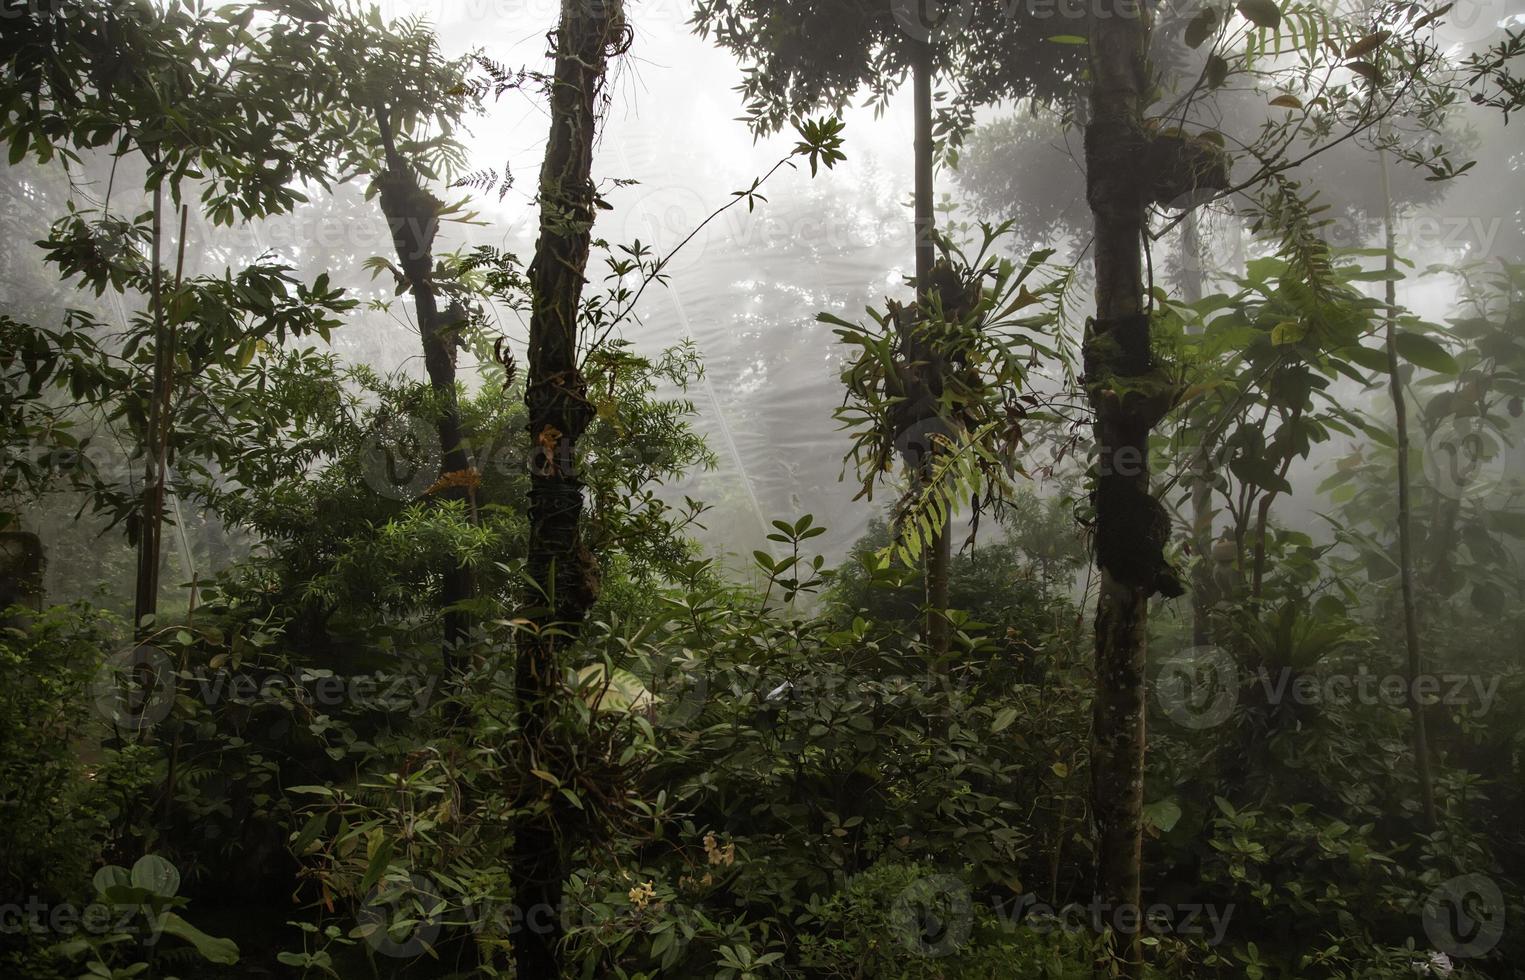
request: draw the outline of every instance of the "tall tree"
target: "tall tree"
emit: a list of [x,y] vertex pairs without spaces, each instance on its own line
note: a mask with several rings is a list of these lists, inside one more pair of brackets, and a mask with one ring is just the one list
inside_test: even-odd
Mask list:
[[[143,483],[125,517],[138,552],[134,598],[135,626],[157,612],[162,532],[177,399],[175,336],[178,323],[194,321],[196,297],[211,281],[186,284],[192,295],[180,295],[188,209],[180,204],[186,192],[199,189],[204,213],[216,225],[288,211],[303,196],[294,188],[303,181],[326,182],[332,171],[332,145],[281,138],[276,134],[322,128],[321,111],[291,95],[308,81],[293,54],[303,40],[290,19],[276,15],[255,25],[252,7],[210,17],[193,8],[134,0],[113,4],[34,4],[7,12],[0,57],[7,66],[0,87],[7,112],[0,130],[13,164],[32,154],[39,163],[81,168],[86,152],[106,149],[115,162],[98,210],[72,207],[44,244],[66,277],[77,274],[97,291],[137,291],[146,305],[146,329],[127,346],[150,363],[140,377],[130,379],[134,394],[124,409],[143,459]],[[137,203],[111,200],[132,190],[115,186],[118,170],[129,173],[137,156],[147,168],[142,189],[151,200],[147,220],[116,216],[137,213]],[[231,359],[247,337],[199,328],[197,340],[212,360]],[[180,213],[176,276],[167,282],[165,263],[166,214]],[[245,273],[284,275],[272,262],[261,261]]]
[[[550,133],[539,181],[540,231],[529,273],[532,303],[526,396],[531,452],[528,570],[535,589],[531,628],[521,633],[516,668],[518,715],[527,762],[536,767],[549,765],[557,750],[547,742],[561,671],[560,649],[576,636],[600,589],[597,562],[581,537],[583,491],[574,463],[577,444],[595,415],[579,359],[580,309],[598,196],[591,175],[595,137],[605,99],[604,88],[609,60],[627,50],[630,38],[622,0],[563,0],[555,41],[555,68],[550,84]],[[527,929],[515,950],[519,977],[559,977],[560,907],[566,871],[557,833],[557,795],[547,792],[515,829],[513,871],[521,908],[545,929]]]
[[[972,123],[975,107],[1007,98],[1051,97],[1063,92],[1080,59],[1071,47],[1044,43],[1037,16],[1024,8],[991,4],[922,5],[896,0],[834,0],[827,2],[740,0],[700,0],[693,19],[697,29],[737,55],[749,66],[739,89],[747,103],[751,125],[757,133],[775,132],[788,120],[824,106],[838,112],[866,89],[873,104],[882,106],[909,77],[912,88],[916,305],[900,325],[898,342],[906,373],[913,378],[901,416],[906,440],[917,441],[905,453],[914,486],[924,482],[935,466],[955,421],[941,416],[936,401],[943,379],[930,377],[932,366],[916,336],[916,323],[931,316],[936,239],[935,215],[937,136],[954,146]],[[931,539],[921,555],[925,582],[924,638],[934,659],[948,653],[952,634],[946,614],[951,548],[950,514],[942,514],[929,530]],[[940,107],[933,96],[937,77],[959,82]]]
[[[467,449],[456,389],[456,341],[465,325],[466,311],[460,303],[451,303],[442,308],[440,291],[434,279],[433,245],[444,205],[420,184],[415,171],[398,150],[392,124],[392,107],[378,101],[373,113],[384,150],[385,168],[377,179],[381,209],[386,217],[404,280],[412,293],[428,378],[434,397],[433,412],[442,455],[440,478],[429,491],[442,501],[458,501],[465,507],[468,519],[476,522],[475,490],[478,476]],[[464,669],[464,647],[470,636],[471,617],[466,605],[476,596],[472,568],[462,559],[444,572],[440,598],[444,627],[444,661],[457,674]]]
[[[1087,392],[1095,413],[1098,475],[1095,482],[1096,536],[1100,582],[1095,628],[1096,687],[1091,765],[1098,854],[1096,892],[1102,903],[1139,908],[1145,719],[1144,680],[1148,601],[1157,591],[1179,591],[1162,565],[1168,520],[1149,490],[1148,434],[1170,406],[1147,386],[1160,380],[1154,374],[1141,247],[1147,230],[1145,188],[1134,167],[1145,156],[1144,113],[1150,85],[1147,66],[1149,26],[1141,7],[1121,0],[1100,0],[1090,25],[1091,78],[1090,119],[1085,132],[1087,199],[1093,213],[1096,316],[1088,326],[1084,349]],[[1126,977],[1141,976],[1141,949],[1134,934],[1118,937]]]
[[1395,205],[1390,186],[1387,152],[1383,149],[1379,154],[1380,181],[1384,202],[1385,337],[1388,383],[1395,421],[1397,497],[1397,532],[1399,548],[1399,573],[1410,709],[1412,720],[1411,735],[1421,798],[1421,810],[1426,831],[1434,832],[1437,816],[1424,702],[1418,696],[1418,682],[1423,670],[1420,633],[1416,606],[1411,494],[1408,413],[1399,363],[1397,326]]
[[[372,260],[392,270],[399,290],[411,293],[431,397],[429,411],[440,446],[440,473],[423,496],[443,504],[458,504],[471,524],[478,522],[475,491],[479,481],[462,423],[457,390],[457,352],[469,315],[462,288],[436,260],[434,246],[441,223],[463,205],[442,203],[427,186],[460,165],[465,151],[452,134],[462,119],[479,106],[488,84],[469,76],[474,58],[445,58],[432,27],[414,17],[385,24],[350,4],[324,0],[299,0],[304,21],[314,25],[313,54],[333,68],[316,76],[310,86],[319,104],[331,108],[330,125],[318,139],[340,149],[343,177],[367,176],[389,229],[397,264]],[[474,571],[462,556],[450,556],[441,577],[438,600],[443,626],[443,663],[452,675],[464,672],[476,589]]]

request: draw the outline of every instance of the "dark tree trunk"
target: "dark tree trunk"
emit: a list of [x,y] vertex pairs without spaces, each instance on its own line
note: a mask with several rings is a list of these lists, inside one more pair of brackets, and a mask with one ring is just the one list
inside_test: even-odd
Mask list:
[[1425,705],[1418,699],[1416,681],[1423,671],[1415,592],[1410,481],[1410,461],[1406,405],[1396,347],[1396,300],[1394,218],[1385,151],[1381,158],[1381,181],[1385,204],[1384,216],[1386,289],[1386,349],[1390,391],[1395,414],[1395,434],[1397,443],[1398,529],[1401,594],[1412,722],[1412,743],[1419,785],[1424,829],[1429,832],[1436,830],[1437,814],[1431,769]]
[[[1096,898],[1112,906],[1139,907],[1145,731],[1145,666],[1148,600],[1157,591],[1180,591],[1161,553],[1170,528],[1167,515],[1151,494],[1147,453],[1149,432],[1169,407],[1170,395],[1152,358],[1141,249],[1150,179],[1138,169],[1149,156],[1141,117],[1148,85],[1146,8],[1120,0],[1103,0],[1090,21],[1092,91],[1085,140],[1088,201],[1093,212],[1097,311],[1085,338],[1085,384],[1094,411],[1097,448],[1095,495],[1099,595],[1095,629],[1096,683],[1092,747],[1093,807],[1097,839]],[[1122,974],[1134,980],[1141,975],[1141,949],[1136,932],[1115,937]]]
[[[464,440],[456,391],[455,343],[464,320],[464,311],[455,303],[441,311],[438,291],[433,279],[433,242],[437,233],[441,203],[425,190],[397,149],[387,107],[379,104],[375,111],[388,165],[380,180],[380,204],[390,230],[400,266],[413,295],[427,374],[435,400],[436,424],[442,455],[440,479],[428,492],[440,499],[464,502],[469,519],[476,521],[474,491],[477,477]],[[443,658],[447,671],[456,676],[465,669],[466,645],[471,631],[471,614],[466,607],[475,596],[475,581],[470,567],[463,561],[448,569],[442,578],[440,602],[443,610]]]
[[152,223],[150,299],[154,328],[154,363],[150,384],[150,400],[144,449],[145,457],[144,482],[138,519],[138,540],[134,611],[134,631],[141,636],[145,617],[156,615],[161,553],[164,487],[166,456],[163,443],[165,424],[163,409],[170,373],[173,369],[173,355],[166,333],[162,292],[162,187],[156,186],[153,194]]
[[[1211,554],[1213,539],[1212,483],[1214,478],[1213,447],[1207,442],[1208,432],[1203,432],[1203,443],[1190,473],[1191,539],[1194,555],[1191,584],[1193,646],[1204,646],[1210,643],[1212,635],[1210,613],[1218,598],[1212,573],[1213,569]],[[1180,285],[1183,299],[1190,304],[1203,299],[1205,278],[1202,267],[1200,228],[1195,212],[1188,212],[1182,221]]]
[[[622,0],[563,0],[556,38],[556,59],[550,99],[551,129],[539,182],[540,232],[530,270],[532,301],[526,398],[531,446],[528,571],[537,594],[532,597],[531,628],[520,634],[516,674],[518,712],[526,762],[553,768],[560,753],[548,741],[560,671],[559,647],[574,640],[599,591],[598,564],[581,538],[582,486],[574,465],[576,445],[595,415],[578,361],[579,313],[596,209],[591,171],[595,133],[608,58],[623,49],[627,39]],[[518,975],[526,979],[560,977],[561,904],[566,870],[557,828],[558,799],[542,781],[527,780],[545,788],[544,798],[527,801],[532,810],[516,830],[513,861],[514,882],[525,921],[537,927],[526,929],[515,947]]]
[[[929,295],[935,258],[934,156],[935,147],[932,129],[932,97],[933,53],[930,44],[921,44],[913,65],[913,84],[915,124],[914,168],[915,260],[919,307],[923,314],[930,308]],[[946,616],[951,558],[951,517],[934,536],[923,557],[925,586],[925,639],[932,657],[940,658],[948,652],[951,642],[950,626]],[[938,444],[927,434],[928,443],[919,460],[925,474],[930,471],[937,456]]]

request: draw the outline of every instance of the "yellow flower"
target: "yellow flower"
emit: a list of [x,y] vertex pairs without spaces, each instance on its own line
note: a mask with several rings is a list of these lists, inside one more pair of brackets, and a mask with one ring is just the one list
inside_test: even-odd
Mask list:
[[639,910],[644,910],[655,896],[654,881],[648,881],[641,885],[631,888],[628,893],[629,901]]

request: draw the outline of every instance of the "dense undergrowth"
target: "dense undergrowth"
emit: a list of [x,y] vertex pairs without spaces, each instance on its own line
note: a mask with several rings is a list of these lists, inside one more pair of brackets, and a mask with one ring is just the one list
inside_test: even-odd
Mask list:
[[[548,912],[518,908],[506,859],[515,819],[525,808],[551,808],[575,870],[560,910],[578,976],[1088,977],[1112,911],[1090,906],[1087,820],[1090,669],[1083,615],[1069,588],[1085,557],[1063,506],[1030,505],[953,565],[956,653],[937,663],[919,646],[917,575],[881,560],[882,524],[835,570],[811,555],[812,519],[782,521],[746,587],[682,541],[683,516],[648,501],[644,514],[606,512],[605,594],[567,664],[553,760],[519,758],[505,668],[522,621],[489,619],[464,677],[444,673],[428,593],[439,553],[470,548],[490,596],[513,587],[524,532],[510,478],[488,471],[480,528],[448,508],[389,501],[367,490],[363,440],[336,423],[332,465],[264,489],[244,514],[269,545],[207,586],[191,614],[158,627],[136,655],[122,623],[83,605],[20,613],[5,632],[1,753],[5,893],[34,897],[42,912],[101,903],[138,910],[60,941],[56,927],[6,930],[6,959],[13,976],[248,975],[258,969],[344,977],[506,975],[513,937]],[[1480,870],[1497,883],[1519,882],[1520,672],[1474,660],[1467,672],[1502,676],[1489,711],[1447,706],[1437,780],[1444,821],[1433,835],[1412,834],[1415,788],[1404,745],[1404,712],[1387,703],[1267,704],[1248,680],[1221,724],[1205,725],[1166,698],[1152,698],[1146,887],[1150,968],[1156,976],[1400,977],[1425,960],[1425,902],[1443,882]],[[1380,617],[1322,602],[1318,581],[1287,560],[1258,621],[1224,606],[1231,648],[1304,677],[1396,670]],[[1507,646],[1517,623],[1472,619],[1445,658]],[[147,854],[170,865],[176,888],[161,897],[150,867],[124,887],[103,883],[99,867],[133,868]],[[470,413],[483,432],[512,421],[511,398],[485,397]],[[1516,939],[1507,936],[1494,955],[1454,974],[1505,977]],[[99,657],[116,648],[138,669],[139,687],[125,694]],[[676,437],[644,465],[674,470],[694,460],[695,445]],[[593,454],[590,484],[629,478],[627,461]],[[666,413],[639,384],[627,395],[629,423]],[[157,903],[179,902],[190,940],[165,927]],[[1165,621],[1158,641],[1167,650],[1187,624]],[[354,433],[389,410],[356,408]],[[617,542],[637,522],[638,549]]]

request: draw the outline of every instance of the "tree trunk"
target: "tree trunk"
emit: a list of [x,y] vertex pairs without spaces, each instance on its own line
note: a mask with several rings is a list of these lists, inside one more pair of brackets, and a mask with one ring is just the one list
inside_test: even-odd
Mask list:
[[[932,98],[933,52],[929,42],[919,46],[912,68],[915,122],[914,168],[915,174],[914,205],[916,277],[919,309],[924,313],[930,308],[929,293],[935,259],[934,142],[932,130]],[[925,588],[925,640],[932,658],[942,658],[951,646],[951,629],[946,616],[951,558],[951,517],[949,513],[948,521],[934,536],[923,557]],[[932,440],[922,456],[922,464],[927,472],[934,466],[939,446]]]
[[156,615],[161,552],[160,547],[163,508],[165,455],[163,441],[165,392],[173,366],[173,355],[166,334],[162,292],[162,187],[156,185],[153,193],[150,298],[154,329],[154,362],[150,384],[150,400],[144,449],[145,461],[144,483],[138,520],[138,540],[134,611],[134,631],[141,636],[145,617]]
[[[1211,555],[1213,540],[1212,482],[1214,477],[1211,447],[1204,441],[1190,472],[1191,540],[1194,556],[1191,591],[1193,623],[1192,632],[1194,646],[1205,646],[1211,642],[1210,612],[1217,599]],[[1183,300],[1195,304],[1203,298],[1205,277],[1202,270],[1200,229],[1196,212],[1187,212],[1182,222],[1180,283]]]
[[1405,396],[1403,390],[1396,347],[1396,298],[1394,218],[1385,151],[1380,151],[1381,180],[1385,206],[1384,218],[1386,287],[1386,348],[1390,389],[1394,410],[1397,447],[1398,532],[1401,593],[1412,721],[1412,745],[1415,756],[1425,830],[1433,832],[1437,824],[1436,807],[1430,763],[1425,707],[1418,697],[1416,681],[1423,671],[1415,596],[1412,540],[1408,433]]
[[[559,753],[548,739],[560,671],[558,646],[573,641],[599,592],[598,564],[581,538],[582,486],[574,466],[576,444],[596,414],[578,363],[579,312],[596,211],[591,169],[596,126],[608,59],[622,51],[628,40],[621,0],[563,0],[556,38],[556,59],[550,99],[551,128],[540,178],[540,234],[529,273],[532,295],[526,399],[531,445],[528,570],[537,594],[532,599],[531,628],[521,634],[516,669],[518,713],[527,764],[554,769]],[[528,927],[515,948],[518,976],[526,978],[560,977],[561,904],[565,871],[557,827],[559,798],[547,783],[528,779],[545,791],[516,830],[513,860],[515,886]]]
[[[1145,729],[1145,669],[1148,599],[1173,583],[1161,553],[1170,528],[1167,515],[1149,491],[1148,434],[1168,407],[1159,372],[1152,361],[1141,247],[1145,227],[1147,178],[1139,172],[1139,161],[1147,158],[1142,116],[1147,85],[1147,9],[1121,0],[1103,0],[1090,21],[1091,113],[1085,135],[1088,202],[1093,212],[1097,313],[1088,326],[1084,346],[1086,390],[1094,411],[1098,459],[1094,492],[1099,593],[1095,630],[1096,684],[1092,743],[1093,809],[1097,835],[1096,899],[1113,907],[1139,908]],[[1114,937],[1121,975],[1137,980],[1143,968],[1138,931]]]
[[[456,391],[455,343],[466,314],[456,303],[441,312],[433,274],[434,258],[431,248],[438,229],[441,203],[422,187],[396,146],[388,108],[383,104],[374,108],[388,166],[380,179],[380,205],[388,223],[399,263],[414,297],[416,317],[420,331],[426,371],[435,400],[436,426],[442,454],[440,479],[428,492],[443,500],[464,501],[469,520],[476,521],[474,491],[478,477],[465,445]],[[469,566],[463,561],[446,571],[442,580],[440,602],[443,612],[443,661],[448,672],[455,676],[465,670],[465,651],[471,628],[471,614],[465,607],[475,596],[475,579]]]

